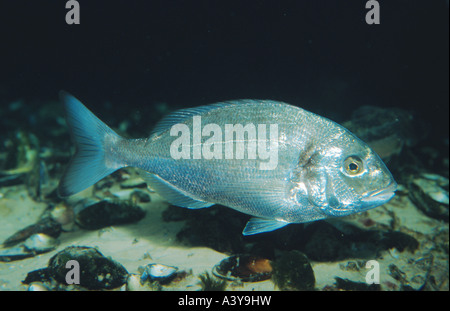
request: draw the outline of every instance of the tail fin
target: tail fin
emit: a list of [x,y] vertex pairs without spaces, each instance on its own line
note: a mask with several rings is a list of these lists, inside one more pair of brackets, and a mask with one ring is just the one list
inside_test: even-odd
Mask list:
[[63,197],[70,196],[83,190],[120,168],[120,165],[107,166],[105,159],[105,137],[110,141],[115,138],[120,139],[118,135],[91,112],[78,100],[62,90],[59,95],[65,107],[67,123],[70,129],[77,150],[65,172],[60,182],[58,189],[59,195]]

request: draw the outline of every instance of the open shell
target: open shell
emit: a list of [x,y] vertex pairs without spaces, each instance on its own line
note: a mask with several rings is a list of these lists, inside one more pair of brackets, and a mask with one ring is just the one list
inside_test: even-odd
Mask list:
[[213,268],[213,274],[218,277],[224,279],[231,281],[250,282],[257,282],[266,280],[271,278],[272,272],[272,266],[270,260],[257,256],[244,254],[242,255],[236,255],[226,258],[223,260]]

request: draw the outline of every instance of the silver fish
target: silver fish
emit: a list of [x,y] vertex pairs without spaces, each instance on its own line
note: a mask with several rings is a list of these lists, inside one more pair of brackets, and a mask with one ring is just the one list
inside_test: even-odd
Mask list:
[[[197,209],[220,204],[253,216],[244,229],[243,234],[248,235],[275,230],[291,223],[303,223],[331,217],[344,216],[368,210],[388,202],[395,194],[397,184],[381,159],[371,148],[343,127],[328,119],[294,106],[281,102],[265,100],[239,100],[180,110],[166,117],[158,123],[148,139],[126,139],[119,136],[93,114],[79,101],[68,93],[61,92],[60,97],[65,106],[67,122],[77,147],[77,151],[60,182],[59,191],[60,196],[69,196],[81,191],[122,167],[137,167],[146,182],[170,203],[178,206]],[[199,119],[204,126],[199,137],[195,137],[196,129],[198,134]],[[235,131],[227,139],[227,128],[230,124]],[[186,133],[188,140],[179,141]],[[238,134],[239,128],[245,132]]]

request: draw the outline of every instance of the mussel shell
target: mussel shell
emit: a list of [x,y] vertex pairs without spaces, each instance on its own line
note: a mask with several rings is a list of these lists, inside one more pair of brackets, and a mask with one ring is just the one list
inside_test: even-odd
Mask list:
[[103,200],[94,203],[90,203],[87,205],[80,203],[75,210],[75,221],[82,228],[90,230],[95,230],[110,226],[134,223],[144,218],[146,213],[140,206],[128,204],[126,201],[116,201]]
[[20,245],[8,248],[0,248],[0,262],[6,262],[20,260],[27,258],[36,256],[36,255],[48,252],[56,248],[58,241],[54,238],[45,234],[39,233],[32,235],[28,238]]
[[66,276],[69,270],[66,267],[67,262],[71,260],[77,261],[80,269],[80,274],[79,278],[81,286],[86,288],[95,290],[104,289],[111,289],[119,287],[126,283],[128,272],[121,264],[108,257],[105,257],[101,252],[94,248],[81,246],[71,246],[66,248],[50,258],[48,266],[48,272],[50,276],[62,284],[66,284]]
[[62,233],[61,225],[49,217],[46,217],[41,219],[37,222],[25,228],[20,230],[9,237],[3,242],[3,246],[8,247],[15,245],[27,239],[33,235],[41,233],[56,238],[60,235],[61,231]]
[[410,200],[414,203],[414,205],[427,215],[433,218],[440,219],[448,222],[449,218],[448,192],[440,187],[437,182],[432,180],[420,178],[416,178],[408,183],[408,187],[410,191],[408,192]]
[[0,262],[7,262],[19,260],[35,256],[36,255],[32,252],[29,251],[22,245],[13,247],[9,248],[5,248],[5,249],[0,248]]
[[143,282],[148,279],[148,280],[153,281],[158,281],[161,283],[168,283],[175,277],[178,270],[178,268],[176,267],[164,265],[162,264],[155,263],[145,266],[144,271],[141,278],[141,282]]
[[52,207],[48,212],[51,218],[61,225],[62,226],[68,226],[73,224],[74,222],[74,212],[72,207],[67,205],[63,203]]
[[56,248],[58,244],[58,240],[48,235],[42,233],[38,233],[31,236],[26,240],[25,240],[23,244],[27,250],[38,253],[42,253],[50,251]]
[[243,254],[239,255],[235,255],[227,258],[223,260],[213,268],[213,274],[218,277],[224,279],[231,281],[250,282],[257,282],[266,280],[271,278],[272,272],[272,268],[271,261],[265,258],[252,255]]
[[30,291],[49,291],[49,288],[42,283],[38,282],[34,282],[36,283],[32,283],[29,285],[27,290]]
[[445,190],[440,187],[437,180],[425,179],[421,178],[417,178],[412,181],[417,187],[418,187],[432,199],[437,202],[442,204],[449,205],[449,198],[448,191]]

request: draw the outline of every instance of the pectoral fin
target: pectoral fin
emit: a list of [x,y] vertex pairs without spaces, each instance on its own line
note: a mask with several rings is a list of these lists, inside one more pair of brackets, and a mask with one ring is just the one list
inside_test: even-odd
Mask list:
[[249,220],[246,225],[242,233],[244,236],[258,234],[260,233],[273,231],[283,227],[289,224],[288,222],[280,221],[272,219],[257,218],[255,217]]

